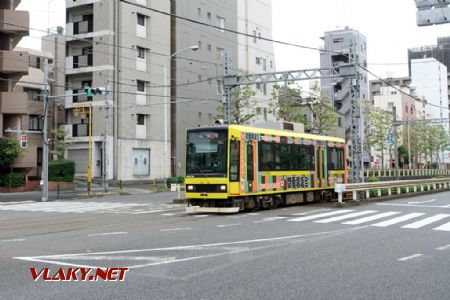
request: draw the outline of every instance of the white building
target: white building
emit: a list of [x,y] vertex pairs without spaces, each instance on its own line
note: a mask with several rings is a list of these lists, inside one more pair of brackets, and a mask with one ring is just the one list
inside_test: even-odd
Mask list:
[[[238,2],[238,31],[251,35],[251,36],[238,35],[238,69],[244,72],[251,73],[266,73],[275,71],[275,63],[273,43],[268,41],[262,40],[261,37],[268,39],[272,39],[272,0],[243,0]],[[277,116],[270,104],[274,101],[272,94],[273,88],[273,84],[259,84],[251,87],[256,93],[255,97],[257,104],[256,108],[258,115],[250,121],[254,123],[261,123],[275,121]]]

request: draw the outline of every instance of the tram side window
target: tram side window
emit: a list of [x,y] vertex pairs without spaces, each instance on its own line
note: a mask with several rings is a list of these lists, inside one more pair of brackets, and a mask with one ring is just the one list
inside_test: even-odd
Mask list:
[[294,163],[293,154],[291,153],[292,147],[292,145],[286,144],[281,144],[280,147],[280,169],[283,170],[290,170],[295,167]]
[[240,157],[239,159],[240,153],[240,140],[236,140],[231,142],[230,147],[231,148],[230,155],[230,181],[233,182],[239,181],[239,171]]
[[328,148],[328,160],[329,158],[328,168],[331,170],[340,170],[344,169],[344,165],[343,150],[339,148],[333,148]]
[[262,171],[268,171],[273,170],[275,169],[275,165],[273,147],[272,143],[271,143],[260,141],[258,145],[259,166],[259,170]]

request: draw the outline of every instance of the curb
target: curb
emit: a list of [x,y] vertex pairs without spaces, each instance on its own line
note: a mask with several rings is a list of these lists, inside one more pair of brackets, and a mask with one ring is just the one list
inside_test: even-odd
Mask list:
[[392,195],[390,196],[380,197],[367,199],[357,200],[352,200],[345,202],[340,203],[338,202],[334,204],[334,207],[342,208],[343,207],[359,206],[364,204],[368,204],[387,201],[392,200],[397,200],[411,197],[412,196],[430,195],[445,192],[449,192],[450,190],[450,189],[445,189],[435,190],[420,192],[416,192]]

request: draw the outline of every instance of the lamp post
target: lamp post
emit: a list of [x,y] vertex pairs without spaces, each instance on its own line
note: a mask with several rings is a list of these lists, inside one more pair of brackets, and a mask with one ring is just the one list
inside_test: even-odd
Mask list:
[[168,160],[169,156],[168,143],[168,118],[169,120],[168,113],[168,91],[170,87],[168,85],[168,73],[169,75],[168,68],[171,59],[181,52],[189,50],[196,51],[200,48],[196,45],[192,46],[188,47],[175,52],[168,58],[164,65],[164,149],[165,153],[164,158],[164,169],[165,179],[169,178],[169,172]]

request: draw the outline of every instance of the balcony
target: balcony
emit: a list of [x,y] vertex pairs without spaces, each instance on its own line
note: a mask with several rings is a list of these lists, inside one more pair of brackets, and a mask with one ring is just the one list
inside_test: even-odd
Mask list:
[[28,52],[8,51],[4,50],[0,50],[0,73],[11,74],[19,74],[28,75],[29,57]]
[[95,2],[98,2],[98,0],[66,0],[66,8],[68,9],[74,7],[75,7],[92,4]]
[[[67,23],[66,26],[66,34],[69,38],[69,40],[72,40],[76,38],[71,38],[72,36],[81,35],[85,35],[91,33],[93,33],[94,25],[93,21],[89,20],[90,21],[83,21],[71,23]],[[87,36],[80,36],[80,38],[85,38],[89,36]]]
[[28,11],[24,11],[6,10],[2,9],[4,10],[0,10],[0,31],[4,33],[12,33],[20,35],[25,36],[29,35],[29,28],[30,20]]
[[66,57],[66,60],[67,74],[77,74],[87,72],[92,72],[93,60],[93,55],[91,54],[86,54],[88,55],[83,55]]
[[28,93],[1,92],[0,95],[0,113],[5,114],[28,114]]
[[88,137],[89,135],[89,125],[87,124],[72,124],[72,137]]

